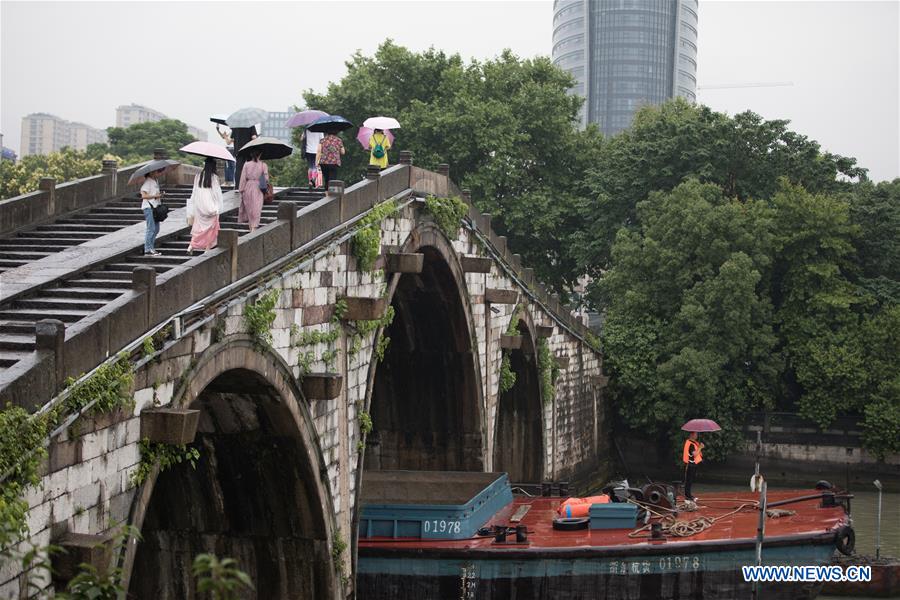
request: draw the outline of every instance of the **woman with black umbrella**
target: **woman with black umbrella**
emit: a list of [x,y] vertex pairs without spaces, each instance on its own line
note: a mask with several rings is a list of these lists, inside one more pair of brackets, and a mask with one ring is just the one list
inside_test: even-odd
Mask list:
[[308,127],[307,131],[318,131],[326,134],[319,144],[316,156],[316,164],[322,169],[324,186],[327,190],[329,181],[337,178],[337,170],[341,163],[341,156],[345,154],[345,150],[342,140],[335,134],[353,126],[351,122],[338,115],[329,115],[316,120]]
[[260,149],[255,148],[244,154],[249,154],[249,160],[243,164],[239,186],[241,197],[238,216],[238,223],[248,223],[251,233],[259,226],[265,191],[268,184],[268,167],[261,159],[263,153]]

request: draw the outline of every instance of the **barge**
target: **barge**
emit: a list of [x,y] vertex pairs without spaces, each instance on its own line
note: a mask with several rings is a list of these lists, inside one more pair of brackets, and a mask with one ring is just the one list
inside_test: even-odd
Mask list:
[[[755,548],[759,516],[758,495],[748,493],[717,493],[715,497],[701,498],[689,513],[667,486],[657,484],[640,500],[613,495],[609,503],[591,505],[587,519],[565,518],[564,497],[514,495],[505,473],[373,471],[364,474],[358,535],[357,596],[360,600],[455,599],[501,600],[517,599],[692,600],[751,597],[752,585],[744,581],[741,566],[756,564]],[[781,505],[766,518],[762,557],[763,565],[830,565],[838,547],[853,543],[849,516],[832,490],[776,491],[768,494],[769,505]],[[814,583],[762,584],[757,597],[769,600],[816,598],[823,585]]]

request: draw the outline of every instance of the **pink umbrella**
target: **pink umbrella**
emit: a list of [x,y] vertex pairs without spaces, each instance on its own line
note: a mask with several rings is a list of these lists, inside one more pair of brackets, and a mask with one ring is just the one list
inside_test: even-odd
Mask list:
[[[374,131],[374,129],[366,127],[361,127],[356,138],[364,149],[368,150],[370,138]],[[384,131],[391,145],[393,145],[394,136],[389,129],[385,129]]]
[[305,110],[294,114],[286,121],[285,126],[288,127],[301,127],[309,124],[324,116],[329,116],[327,112],[313,109]]
[[710,419],[692,419],[683,425],[681,429],[685,431],[694,432],[709,432],[720,431],[721,427],[714,421]]
[[195,141],[180,148],[179,151],[205,157],[210,157],[230,161],[236,160],[225,147],[217,144],[205,141]]

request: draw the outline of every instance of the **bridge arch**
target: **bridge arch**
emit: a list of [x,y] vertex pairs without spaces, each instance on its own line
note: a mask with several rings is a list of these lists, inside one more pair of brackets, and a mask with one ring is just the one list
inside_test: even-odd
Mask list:
[[499,392],[494,421],[493,471],[507,472],[511,481],[519,483],[538,483],[543,479],[544,443],[543,405],[541,399],[540,376],[537,361],[537,347],[534,323],[527,305],[520,312],[516,333],[522,337],[521,347],[508,350],[511,368],[516,377],[514,386],[505,392]]
[[130,596],[164,599],[195,598],[190,568],[193,557],[206,551],[233,558],[254,580],[256,598],[338,598],[341,584],[334,570],[331,549],[335,529],[331,496],[324,478],[327,473],[313,421],[289,366],[273,350],[260,348],[249,335],[233,335],[208,348],[184,377],[171,405],[201,409],[200,423],[194,445],[201,451],[196,471],[183,464],[147,479],[132,507],[130,523],[141,530],[143,541],[129,547],[124,561]]
[[435,224],[425,223],[413,230],[399,251],[425,254],[422,273],[394,274],[389,284],[386,297],[395,310],[394,322],[384,332],[391,340],[382,363],[373,360],[369,370],[367,401],[374,428],[368,439],[364,467],[370,469],[440,470],[484,470],[485,438],[483,391],[473,315],[464,272],[452,243]]

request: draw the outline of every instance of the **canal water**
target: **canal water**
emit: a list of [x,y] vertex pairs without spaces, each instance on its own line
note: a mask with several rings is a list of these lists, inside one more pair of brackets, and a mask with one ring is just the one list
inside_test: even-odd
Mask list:
[[[850,490],[854,497],[851,502],[853,525],[856,535],[856,545],[857,553],[875,556],[875,527],[877,507],[877,491],[872,485],[872,491]],[[881,556],[900,557],[900,493],[884,493],[882,499]],[[702,498],[703,492],[712,493],[735,488],[727,485],[697,483],[694,487],[696,494]],[[844,597],[819,596],[819,600],[863,600],[863,597]]]

